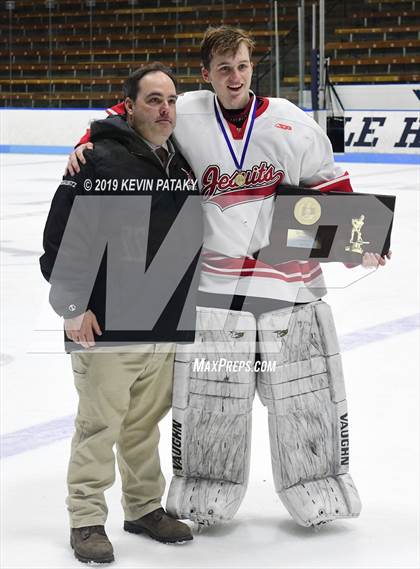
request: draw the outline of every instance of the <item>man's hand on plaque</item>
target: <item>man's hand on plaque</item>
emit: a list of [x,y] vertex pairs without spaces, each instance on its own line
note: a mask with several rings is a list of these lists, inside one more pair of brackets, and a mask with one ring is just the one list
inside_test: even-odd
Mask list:
[[386,264],[386,259],[390,260],[392,255],[392,251],[390,251],[383,257],[377,253],[373,253],[369,252],[364,253],[362,259],[362,266],[365,268],[377,268]]
[[72,176],[80,172],[79,160],[83,164],[87,164],[83,152],[87,149],[92,150],[94,145],[90,142],[83,144],[79,145],[69,156],[68,161],[65,172],[65,175],[69,174]]

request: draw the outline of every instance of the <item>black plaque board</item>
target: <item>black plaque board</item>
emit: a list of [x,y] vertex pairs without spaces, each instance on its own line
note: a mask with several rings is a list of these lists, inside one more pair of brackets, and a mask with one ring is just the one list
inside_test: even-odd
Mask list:
[[268,264],[275,264],[290,260],[317,260],[321,262],[337,262],[360,264],[364,252],[380,253],[383,257],[389,250],[396,196],[367,194],[351,192],[322,192],[305,188],[278,186],[270,235],[270,244],[255,255],[259,260]]

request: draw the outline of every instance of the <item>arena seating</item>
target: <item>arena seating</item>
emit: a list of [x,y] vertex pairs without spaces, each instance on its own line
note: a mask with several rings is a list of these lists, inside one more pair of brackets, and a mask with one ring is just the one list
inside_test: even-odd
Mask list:
[[414,82],[419,80],[420,46],[420,11],[416,9],[416,1],[394,0],[365,0],[365,8],[350,13],[351,27],[335,27],[334,32],[335,39],[326,43],[326,52],[330,57],[330,73],[335,83],[357,83],[370,81],[380,83],[405,82]]
[[[122,81],[127,74],[144,63],[157,60],[164,62],[175,70],[182,90],[205,87],[201,81],[199,46],[203,31],[210,25],[239,25],[251,31],[257,41],[254,60],[256,65],[255,79],[269,75],[272,67],[270,56],[274,47],[273,18],[269,2],[222,2],[199,0],[177,3],[166,0],[96,0],[91,4],[86,0],[69,0],[37,1],[23,0],[15,3],[14,11],[3,10],[0,16],[0,57],[6,64],[0,68],[0,105],[7,106],[103,106],[115,103],[120,97]],[[420,12],[415,0],[355,0],[345,18],[336,3],[327,1],[326,54],[329,58],[331,80],[336,83],[387,82],[412,82],[418,80],[418,65],[420,61]],[[297,83],[297,1],[279,2],[279,36],[282,60],[281,85],[295,91]],[[308,61],[310,20],[307,6],[307,27]],[[309,86],[309,68],[304,82]]]
[[[160,60],[173,68],[177,73],[180,85],[201,87],[199,47],[203,31],[210,25],[241,25],[252,31],[258,43],[255,53],[256,58],[263,58],[270,49],[274,35],[270,21],[269,2],[209,3],[193,0],[189,6],[179,6],[166,0],[162,2],[129,2],[125,0],[97,0],[91,10],[83,0],[56,0],[49,10],[46,2],[35,3],[22,0],[10,14],[3,12],[0,22],[0,57],[9,63],[0,70],[0,100],[6,105],[15,102],[29,106],[44,106],[47,100],[51,106],[64,106],[77,100],[92,107],[97,99],[112,104],[120,98],[122,80],[130,71],[149,61]],[[288,25],[295,20],[295,2],[283,2],[279,19],[284,25],[279,34],[280,40],[288,35]]]

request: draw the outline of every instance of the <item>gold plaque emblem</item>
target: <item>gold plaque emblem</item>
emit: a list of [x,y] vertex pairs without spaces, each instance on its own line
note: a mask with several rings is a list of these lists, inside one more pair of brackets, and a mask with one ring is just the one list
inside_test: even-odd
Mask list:
[[236,185],[240,187],[244,185],[246,180],[244,173],[240,172],[236,175],[235,180]]
[[315,223],[320,219],[321,215],[321,207],[319,203],[315,198],[311,197],[303,197],[296,202],[294,209],[294,215],[296,220],[300,223],[304,225],[311,225]]
[[361,231],[363,226],[365,222],[365,217],[363,214],[358,218],[352,218],[352,227],[351,236],[349,242],[351,244],[344,249],[349,252],[363,254],[363,245],[371,243],[370,242],[364,241],[362,235]]

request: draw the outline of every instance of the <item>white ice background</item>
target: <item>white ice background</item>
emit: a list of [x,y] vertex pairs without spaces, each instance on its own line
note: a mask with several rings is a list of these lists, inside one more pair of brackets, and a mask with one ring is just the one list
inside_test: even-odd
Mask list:
[[[119,478],[107,495],[110,512],[106,528],[116,550],[115,568],[398,568],[419,568],[419,478],[418,474],[419,330],[414,318],[419,312],[419,167],[412,165],[348,164],[355,191],[397,195],[397,202],[392,242],[393,258],[387,266],[346,288],[333,288],[326,299],[332,307],[339,336],[343,342],[343,359],[350,417],[351,471],[364,505],[359,519],[337,521],[317,531],[296,526],[273,490],[266,412],[256,396],[253,413],[253,438],[249,487],[240,510],[231,523],[196,534],[193,542],[174,547],[123,532]],[[70,445],[70,437],[31,449],[33,428],[50,421],[55,425],[75,412],[77,402],[68,356],[62,352],[59,322],[48,305],[48,286],[40,274],[38,260],[42,247],[42,232],[49,206],[65,165],[65,156],[1,155],[1,274],[2,300],[1,421],[3,440],[13,433],[21,441],[23,429],[27,429],[27,450],[1,460],[1,568],[58,568],[83,567],[74,557],[68,543],[69,531],[64,501],[66,493],[65,478]],[[162,422],[161,463],[168,482],[171,476],[170,415]]]

